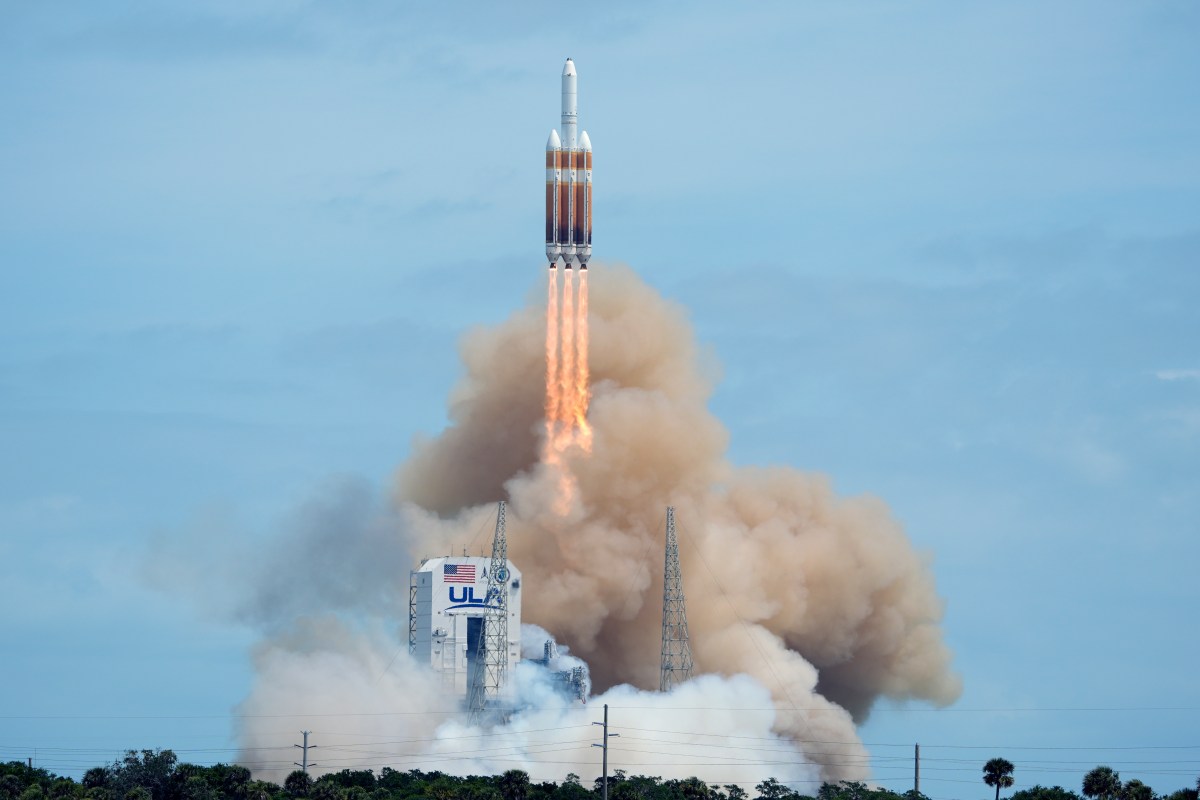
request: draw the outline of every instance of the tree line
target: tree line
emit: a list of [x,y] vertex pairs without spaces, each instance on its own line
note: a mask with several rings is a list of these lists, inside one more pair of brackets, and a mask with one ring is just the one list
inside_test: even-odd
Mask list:
[[[1156,795],[1148,785],[1136,778],[1122,783],[1118,772],[1107,766],[1098,766],[1084,775],[1081,787],[1083,797],[1061,787],[1044,787],[1037,785],[1014,793],[1008,800],[1119,800],[1200,800],[1200,777],[1197,778],[1195,788],[1184,788],[1168,794]],[[989,786],[994,787],[996,800],[1000,800],[1000,789],[1013,786],[1015,766],[1008,760],[994,757],[983,766],[983,782]]]
[[[112,764],[87,770],[79,781],[16,761],[0,764],[0,800],[597,800],[605,787],[599,778],[588,788],[572,773],[561,782],[533,782],[525,771],[510,770],[498,775],[464,777],[416,769],[404,772],[385,767],[379,772],[347,769],[315,778],[300,770],[290,773],[282,785],[254,779],[246,766],[222,764],[208,766],[180,763],[171,750],[130,751]],[[812,795],[804,794],[771,777],[757,784],[753,796],[737,784],[709,785],[697,778],[675,779],[635,775],[617,769],[608,779],[609,800],[929,800],[924,795],[873,788],[862,782],[825,783]],[[1007,800],[1162,800],[1200,800],[1194,787],[1158,797],[1137,778],[1123,783],[1116,772],[1103,765],[1085,775],[1082,786],[1083,796],[1059,787],[1036,786],[1013,793]],[[1013,764],[1003,759],[993,759],[984,766],[984,783],[995,787],[997,800],[1001,789],[1013,786]]]

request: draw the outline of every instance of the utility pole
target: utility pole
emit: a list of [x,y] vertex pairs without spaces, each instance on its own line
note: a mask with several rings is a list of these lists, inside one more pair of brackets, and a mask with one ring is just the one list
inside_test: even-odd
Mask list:
[[914,800],[917,800],[920,796],[920,747],[919,743],[915,743],[914,762]]
[[619,734],[614,733],[610,734],[608,727],[608,705],[604,704],[604,722],[592,722],[593,725],[603,725],[603,744],[592,744],[593,747],[602,747],[602,800],[608,800],[608,739],[611,737],[619,737]]
[[318,766],[314,763],[310,765],[308,761],[308,750],[316,748],[318,745],[308,745],[308,739],[310,731],[301,731],[303,738],[303,745],[297,744],[293,746],[302,749],[302,762],[293,762],[295,766],[300,766],[303,772],[307,775],[307,769],[311,766]]

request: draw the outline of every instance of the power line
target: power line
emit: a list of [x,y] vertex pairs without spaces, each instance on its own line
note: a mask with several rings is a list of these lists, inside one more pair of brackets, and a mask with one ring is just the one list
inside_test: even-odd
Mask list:
[[[62,715],[0,715],[0,720],[62,720],[66,721],[87,720],[181,720],[302,719],[309,718],[450,715],[462,714],[458,709],[435,710],[370,712],[349,711],[281,714],[228,714],[158,715],[129,715],[125,714],[99,715],[68,714]],[[1200,712],[1200,706],[1129,706],[1125,707],[980,707],[912,708],[894,709],[900,713],[1045,713],[1124,713],[1147,712]],[[664,708],[652,705],[610,705],[613,710],[651,710],[655,712],[713,710],[779,712],[778,706],[748,707],[706,706],[679,706]],[[809,713],[845,713],[841,708],[794,706],[794,710]],[[529,706],[528,710],[558,710],[560,706]],[[911,747],[910,741],[901,746]]]

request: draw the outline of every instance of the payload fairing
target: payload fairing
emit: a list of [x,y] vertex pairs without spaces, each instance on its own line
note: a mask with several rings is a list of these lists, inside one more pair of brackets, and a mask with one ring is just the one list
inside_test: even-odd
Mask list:
[[585,270],[591,254],[592,232],[592,150],[590,140],[586,132],[577,135],[577,76],[573,62],[568,57],[562,73],[561,138],[556,130],[551,130],[546,149],[546,253],[551,269],[561,260],[568,270],[577,265]]

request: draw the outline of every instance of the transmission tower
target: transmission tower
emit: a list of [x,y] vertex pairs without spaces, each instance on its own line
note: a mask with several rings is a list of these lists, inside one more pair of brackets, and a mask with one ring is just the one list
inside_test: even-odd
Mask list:
[[303,738],[303,745],[295,743],[294,747],[302,749],[302,762],[293,762],[295,766],[300,766],[303,772],[307,774],[307,769],[318,765],[308,761],[308,751],[317,748],[317,745],[309,745],[308,742],[310,731],[301,731]]
[[505,519],[505,504],[502,500],[499,504],[488,578],[488,584],[469,698],[470,721],[476,724],[500,708],[499,697],[507,681],[508,655],[508,568]]
[[693,666],[686,613],[686,603],[683,589],[673,507],[668,507],[667,511],[661,656],[660,691],[666,692],[691,677]]

